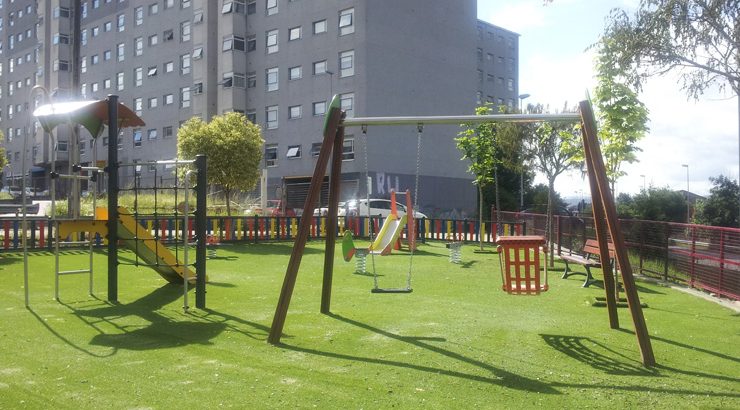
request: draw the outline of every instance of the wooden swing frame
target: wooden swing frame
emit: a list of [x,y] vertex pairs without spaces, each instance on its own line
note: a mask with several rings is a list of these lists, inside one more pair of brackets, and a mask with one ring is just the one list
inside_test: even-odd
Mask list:
[[[638,294],[626,247],[617,216],[615,203],[609,186],[601,150],[598,143],[596,123],[590,101],[579,102],[580,113],[574,114],[507,114],[455,116],[346,118],[341,109],[339,95],[334,95],[324,122],[323,141],[304,206],[303,215],[313,215],[330,157],[332,165],[330,178],[329,197],[321,304],[320,313],[330,314],[331,292],[335,246],[343,145],[345,127],[379,125],[452,124],[493,122],[513,122],[580,121],[592,200],[594,222],[602,260],[609,260],[607,233],[613,239],[615,256],[618,263],[639,348],[643,365],[649,367],[655,366],[655,359]],[[300,222],[267,342],[279,345],[297,276],[310,229],[311,217],[303,217]],[[611,328],[619,329],[614,281],[611,264],[604,264],[603,269],[607,309]]]

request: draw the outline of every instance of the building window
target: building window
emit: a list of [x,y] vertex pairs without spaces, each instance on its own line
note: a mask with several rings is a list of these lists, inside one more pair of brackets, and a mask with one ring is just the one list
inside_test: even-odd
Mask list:
[[318,142],[316,143],[312,143],[311,152],[311,156],[313,157],[317,157],[319,156],[322,145],[322,143]]
[[191,56],[188,52],[188,54],[181,55],[180,60],[180,67],[181,73],[182,75],[186,75],[190,73],[191,69]]
[[257,122],[256,117],[256,110],[254,109],[248,109],[246,112],[246,116],[248,120],[249,121],[254,124]]
[[317,34],[326,33],[327,29],[327,23],[325,19],[313,22],[313,34]]
[[345,137],[343,143],[342,160],[345,161],[354,160],[355,156],[354,145],[354,140],[351,135]]
[[514,88],[513,87],[514,85],[513,80],[514,79],[511,78],[507,79],[507,88],[509,91],[513,91]]
[[352,117],[354,113],[353,114],[354,106],[354,93],[348,93],[346,94],[341,94],[340,99],[341,109],[345,112],[347,117]]
[[477,61],[482,62],[483,60],[483,50],[481,48],[477,48],[477,52],[476,50],[477,56]]
[[134,55],[137,56],[141,56],[143,53],[144,44],[143,37],[138,37],[134,39]]
[[150,47],[158,44],[158,35],[156,34],[154,34],[148,37],[148,44]]
[[198,10],[194,12],[193,23],[195,24],[199,24],[203,22],[203,12],[202,10]]
[[289,29],[289,36],[288,40],[291,41],[297,40],[301,38],[301,27],[299,26]]
[[203,83],[201,82],[197,82],[193,84],[192,91],[194,95],[199,95],[203,93]]
[[53,64],[53,71],[68,71],[69,69],[69,62],[66,60],[55,60]]
[[278,0],[267,0],[266,3],[266,13],[269,17],[269,15],[273,15],[278,13]]
[[290,146],[289,146],[287,151],[286,156],[289,159],[297,159],[301,158],[301,146],[299,145],[292,145]]
[[106,32],[110,32],[112,29],[112,22],[110,21],[108,21],[103,24],[103,31]]
[[152,109],[158,107],[158,98],[156,97],[152,97],[148,99],[148,108]]
[[117,75],[116,80],[117,78],[117,90],[120,91],[124,90],[124,73],[122,72],[118,72]]
[[123,14],[119,14],[117,17],[117,27],[119,32],[123,32],[125,29],[125,15]]
[[174,95],[172,94],[167,94],[163,96],[163,104],[166,105],[172,105],[174,102]]
[[174,135],[172,126],[164,126],[162,132],[163,130],[162,135],[163,139],[165,139],[172,138]]
[[119,43],[117,46],[117,61],[122,62],[120,61],[124,61],[125,57],[125,43]]
[[231,72],[226,72],[223,76],[222,84],[224,88],[230,88],[234,87],[241,88],[245,88],[246,84],[246,79],[244,74],[235,73]]
[[255,88],[256,86],[256,72],[251,72],[247,74],[246,79],[246,84],[247,88]]
[[191,25],[190,21],[184,21],[180,23],[181,42],[185,42],[190,41],[191,37]]
[[157,139],[157,129],[149,129],[148,132],[148,140],[153,140]]
[[321,60],[323,61],[318,61],[313,63],[313,74],[316,75],[325,74],[327,70],[327,61],[325,60]]
[[141,147],[142,145],[142,131],[139,129],[134,129],[133,132],[133,146],[136,147]]
[[349,9],[343,10],[339,12],[339,34],[340,36],[348,34],[354,33],[354,18],[353,20],[354,12],[354,7]]
[[158,13],[158,3],[154,3],[150,5],[149,6],[149,15],[154,15]]
[[169,29],[170,30],[165,30],[163,33],[163,42],[172,41],[174,38],[174,34],[173,30]]
[[294,106],[290,106],[289,109],[289,119],[297,119],[301,118],[302,114],[302,106],[300,105],[296,105]]
[[289,80],[297,80],[302,78],[302,67],[300,66],[297,66],[289,68]]
[[278,144],[270,144],[265,146],[265,155],[264,153],[266,167],[273,167],[277,166],[278,162]]
[[163,68],[164,66],[164,71],[165,73],[169,73],[174,71],[174,62],[170,61],[165,63],[164,62]]
[[266,46],[267,54],[277,53],[279,48],[278,43],[278,30],[271,30],[266,32]]
[[142,67],[138,67],[134,69],[134,78],[135,86],[138,87],[143,85],[143,69]]
[[279,107],[276,105],[266,107],[266,129],[274,129],[278,128],[278,119]]
[[81,73],[86,73],[87,71],[87,61],[86,57],[81,57],[80,62],[80,67]]
[[312,111],[314,116],[321,116],[325,115],[326,111],[326,103],[325,101],[321,101],[319,102],[314,102],[312,105],[313,110]]
[[158,70],[157,66],[153,66],[148,68],[147,75],[149,77],[156,76],[158,71]]
[[266,69],[266,91],[275,91],[279,89],[279,69],[280,68],[276,67]]
[[350,50],[348,51],[344,51],[339,54],[339,59],[340,77],[346,77],[354,75],[354,50]]
[[249,0],[247,4],[247,14],[250,15],[255,14],[256,12],[256,0]]
[[135,23],[135,27],[143,24],[144,16],[144,11],[142,6],[140,6],[134,8]]
[[181,0],[181,8],[184,9],[189,8],[191,5],[191,0]]
[[202,58],[203,53],[203,49],[202,47],[198,47],[194,49],[192,55],[192,59],[197,60]]
[[243,37],[235,36],[228,36],[223,39],[222,47],[222,51],[226,52],[232,50],[245,51],[245,40]]
[[248,39],[246,40],[247,44],[246,51],[249,52],[256,50],[256,36],[254,35],[252,35],[246,38]]
[[54,35],[53,40],[53,44],[69,44],[70,41],[69,36],[70,35],[58,33]]
[[180,91],[180,107],[182,108],[186,108],[190,107],[191,100],[191,96],[190,87],[183,87]]

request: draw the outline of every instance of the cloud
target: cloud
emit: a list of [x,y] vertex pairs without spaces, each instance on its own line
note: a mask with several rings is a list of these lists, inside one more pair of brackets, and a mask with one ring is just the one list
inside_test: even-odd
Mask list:
[[519,1],[510,3],[503,6],[492,4],[495,1],[487,2],[479,2],[479,6],[478,15],[484,20],[512,31],[520,33],[536,27],[543,27],[546,23],[546,11],[541,0],[521,0]]

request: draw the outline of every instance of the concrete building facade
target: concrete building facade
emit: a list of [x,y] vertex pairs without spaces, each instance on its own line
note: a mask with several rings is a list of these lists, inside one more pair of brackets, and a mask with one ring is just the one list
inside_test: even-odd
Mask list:
[[[93,137],[75,129],[59,129],[54,139],[44,134],[28,119],[40,96],[28,103],[31,86],[41,84],[58,100],[73,99],[99,99],[115,93],[148,124],[140,129],[124,129],[117,143],[120,161],[126,163],[175,158],[178,126],[194,115],[206,119],[230,111],[242,112],[263,129],[269,197],[283,196],[290,206],[299,207],[320,147],[323,118],[330,96],[338,93],[349,116],[437,115],[469,114],[483,101],[516,107],[518,91],[518,35],[476,19],[476,1],[404,0],[90,0],[0,1],[0,86],[1,123],[10,164],[7,170],[20,176],[21,141],[35,134],[27,159],[36,167],[49,168],[53,149],[57,155],[57,170],[66,171],[69,162],[93,163]],[[344,149],[342,198],[364,197],[369,186],[371,197],[389,197],[389,189],[413,189],[419,156],[419,206],[429,214],[474,209],[476,193],[454,141],[459,126],[424,126],[419,151],[417,147],[417,127],[370,127],[365,135],[361,129],[348,129]],[[123,185],[137,176],[143,181],[166,177],[168,170],[149,165],[122,171]],[[96,141],[97,157],[104,160],[108,142],[106,133]]]

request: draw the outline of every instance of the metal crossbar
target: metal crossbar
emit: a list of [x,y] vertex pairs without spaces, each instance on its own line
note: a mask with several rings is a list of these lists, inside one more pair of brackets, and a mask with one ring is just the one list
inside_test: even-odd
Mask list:
[[543,122],[553,122],[557,121],[568,122],[580,122],[581,118],[579,113],[563,113],[561,114],[502,114],[480,115],[434,116],[412,116],[390,117],[362,117],[348,118],[344,119],[342,125],[346,127],[376,126],[432,124],[444,124],[457,125],[464,123],[507,122],[520,123]]

